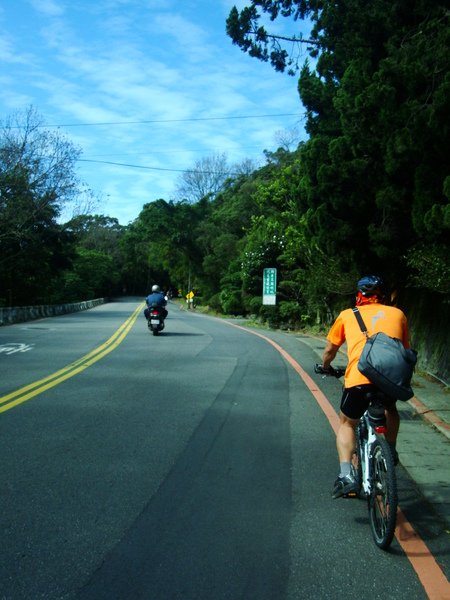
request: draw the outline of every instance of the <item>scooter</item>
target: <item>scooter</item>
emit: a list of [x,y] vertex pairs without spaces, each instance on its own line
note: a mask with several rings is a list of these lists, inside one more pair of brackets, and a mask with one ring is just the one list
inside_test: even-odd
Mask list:
[[164,328],[165,326],[163,313],[159,307],[151,307],[149,310],[148,326],[150,330],[154,336],[158,335]]

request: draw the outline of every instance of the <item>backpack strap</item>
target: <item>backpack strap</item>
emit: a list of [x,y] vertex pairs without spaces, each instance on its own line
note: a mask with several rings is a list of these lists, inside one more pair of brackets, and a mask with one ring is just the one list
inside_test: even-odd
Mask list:
[[369,337],[368,332],[361,314],[357,306],[352,309],[360,328],[362,332],[365,336],[367,338]]

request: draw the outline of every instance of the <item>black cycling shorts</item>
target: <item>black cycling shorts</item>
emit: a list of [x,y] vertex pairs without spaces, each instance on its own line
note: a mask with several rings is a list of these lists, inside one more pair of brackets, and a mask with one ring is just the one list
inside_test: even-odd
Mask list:
[[356,386],[349,388],[344,388],[341,400],[340,411],[347,417],[351,419],[359,420],[367,409],[371,401],[370,392],[377,393],[377,388],[372,384],[363,384],[365,385]]

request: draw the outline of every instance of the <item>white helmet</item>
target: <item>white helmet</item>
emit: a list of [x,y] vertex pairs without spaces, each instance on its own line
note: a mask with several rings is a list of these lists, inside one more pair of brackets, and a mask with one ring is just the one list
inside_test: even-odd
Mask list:
[[152,288],[152,292],[160,292],[160,287],[157,285],[153,285]]

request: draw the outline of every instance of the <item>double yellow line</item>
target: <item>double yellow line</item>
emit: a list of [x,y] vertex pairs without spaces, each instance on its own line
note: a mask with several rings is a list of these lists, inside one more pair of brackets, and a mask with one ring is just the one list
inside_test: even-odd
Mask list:
[[42,379],[23,387],[0,398],[0,413],[4,412],[35,397],[39,394],[49,389],[78,374],[104,357],[111,352],[125,339],[143,308],[144,304],[140,304],[133,313],[111,337],[103,344],[86,355],[56,372]]

